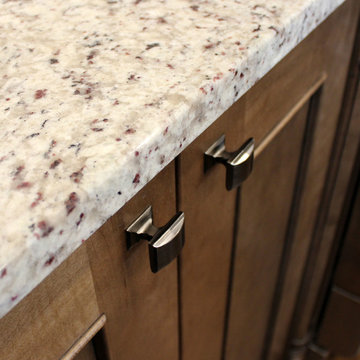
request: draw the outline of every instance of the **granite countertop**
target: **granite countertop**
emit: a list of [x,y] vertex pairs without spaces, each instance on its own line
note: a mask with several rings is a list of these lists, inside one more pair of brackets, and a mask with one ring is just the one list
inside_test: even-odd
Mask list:
[[251,0],[76,0],[0,0],[0,218],[0,318],[4,315],[176,156],[331,13],[344,0],[270,0],[262,2]]

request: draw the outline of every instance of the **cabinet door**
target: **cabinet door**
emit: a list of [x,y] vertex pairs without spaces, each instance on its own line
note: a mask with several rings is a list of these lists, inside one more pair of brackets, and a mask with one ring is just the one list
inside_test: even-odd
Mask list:
[[106,314],[107,320],[104,329],[104,334],[111,360],[161,360],[178,359],[178,306],[177,261],[175,260],[157,273],[152,273],[149,261],[148,246],[146,241],[141,241],[127,251],[125,230],[148,206],[152,205],[154,226],[164,226],[176,214],[175,197],[175,165],[171,163],[117,213],[104,224],[86,243],[93,275],[100,311]]
[[253,172],[249,179],[242,185],[239,228],[237,236],[234,263],[232,295],[230,304],[229,321],[226,355],[226,359],[260,359],[264,339],[272,303],[272,297],[275,288],[279,265],[286,234],[288,220],[292,202],[308,111],[308,106],[306,103],[277,134],[269,134],[272,140],[264,139],[267,145],[258,147],[262,152],[256,152]]
[[241,120],[244,109],[241,103],[237,103],[218,120],[179,156],[178,160],[179,186],[179,208],[186,213],[185,229],[186,237],[186,243],[180,258],[181,280],[182,356],[182,360],[217,360],[221,358],[223,336],[225,321],[228,284],[233,237],[235,209],[236,205],[236,191],[227,191],[225,185],[225,168],[221,166],[214,166],[208,173],[204,174],[204,153],[222,134],[226,134],[226,146],[228,151],[235,151],[241,144],[239,134],[241,134],[242,124]]

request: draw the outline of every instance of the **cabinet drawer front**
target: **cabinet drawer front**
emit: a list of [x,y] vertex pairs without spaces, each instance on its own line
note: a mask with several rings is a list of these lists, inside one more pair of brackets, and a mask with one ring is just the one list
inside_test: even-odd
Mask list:
[[0,358],[6,360],[18,360],[59,359],[71,346],[77,339],[83,335],[90,326],[100,316],[97,304],[95,292],[85,246],[81,246],[78,250],[73,253],[69,258],[56,269],[8,314],[0,322]]

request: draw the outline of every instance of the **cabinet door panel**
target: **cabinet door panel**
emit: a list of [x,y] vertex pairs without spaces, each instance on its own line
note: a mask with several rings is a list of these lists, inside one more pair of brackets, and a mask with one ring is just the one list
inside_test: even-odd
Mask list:
[[151,272],[149,260],[148,247],[146,241],[140,242],[129,250],[126,249],[125,230],[148,206],[152,204],[155,226],[164,226],[176,212],[175,191],[175,171],[174,166],[172,162],[116,214],[105,223],[87,242],[87,248],[93,273],[100,311],[106,313],[107,321],[104,328],[105,339],[111,360],[121,359],[128,360],[165,360],[178,358],[178,320],[177,261],[175,260],[156,274]]
[[239,226],[239,230],[236,242],[232,295],[230,304],[229,323],[226,354],[226,359],[260,359],[267,323],[269,317],[276,280],[290,211],[307,116],[308,107],[307,103],[290,121],[255,159],[253,173],[242,187]]
[[242,145],[239,139],[241,134],[243,107],[242,103],[237,103],[181,154],[178,162],[180,175],[179,180],[179,202],[180,210],[184,211],[186,215],[185,229],[186,237],[186,244],[180,257],[181,283],[182,333],[182,352],[183,360],[217,360],[221,358],[224,324],[226,309],[229,271],[233,236],[234,217],[236,202],[236,190],[227,191],[225,185],[225,168],[219,163],[204,174],[204,152],[224,133],[226,137],[226,147],[228,151],[234,151]]

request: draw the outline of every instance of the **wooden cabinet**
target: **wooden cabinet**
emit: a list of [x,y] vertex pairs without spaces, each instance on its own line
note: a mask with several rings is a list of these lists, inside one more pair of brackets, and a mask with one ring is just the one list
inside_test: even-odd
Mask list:
[[[338,119],[360,4],[355,0],[348,0],[270,72],[262,79],[108,221],[26,299],[0,322],[1,336],[0,359],[60,358],[91,359],[160,360],[279,359],[288,358],[287,345],[303,341],[308,335],[310,316],[326,261],[328,244],[324,244],[319,235],[331,187],[333,143],[338,127]],[[179,209],[185,213],[185,229],[186,243],[180,257],[155,274],[151,271],[147,241],[141,241],[128,250],[125,230],[151,204],[155,226],[165,225]],[[226,151],[235,151],[251,136],[256,142],[254,166],[252,175],[236,189],[228,191],[225,185],[226,169],[220,164],[204,172],[204,153],[221,135],[225,135]],[[36,340],[30,336],[32,331],[41,327],[47,328]],[[16,336],[15,355],[9,355],[10,338]],[[57,284],[54,291],[49,284]]]

